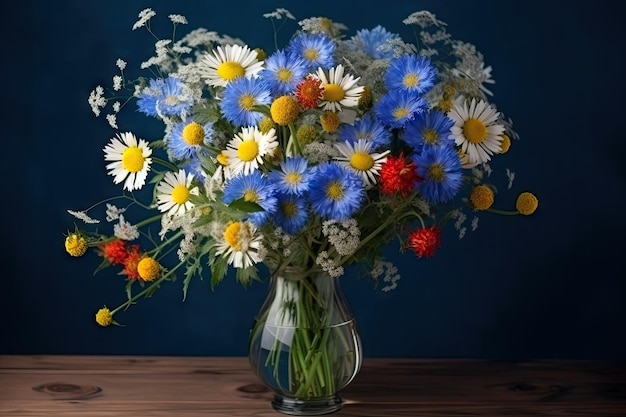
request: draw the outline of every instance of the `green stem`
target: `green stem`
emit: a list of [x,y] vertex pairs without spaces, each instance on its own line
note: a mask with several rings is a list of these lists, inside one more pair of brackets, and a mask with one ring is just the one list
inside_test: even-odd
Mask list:
[[152,160],[156,163],[160,164],[160,165],[165,167],[174,172],[178,172],[179,168],[174,164],[170,162],[157,157],[152,156]]
[[149,293],[158,286],[175,272],[178,268],[184,264],[184,262],[179,262],[176,266],[163,275],[142,291],[136,294],[128,300],[120,305],[112,311],[111,310],[111,315],[113,315],[123,308],[131,305],[140,298]]

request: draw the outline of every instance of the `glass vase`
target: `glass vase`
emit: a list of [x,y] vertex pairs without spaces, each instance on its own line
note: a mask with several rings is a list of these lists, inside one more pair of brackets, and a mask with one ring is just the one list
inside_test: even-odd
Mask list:
[[359,371],[362,360],[361,342],[354,317],[341,291],[339,280],[322,271],[309,271],[294,267],[286,267],[271,277],[269,292],[256,318],[250,334],[249,357],[252,368],[261,381],[275,393],[272,403],[274,409],[284,414],[304,416],[330,414],[342,408],[342,399],[339,392],[349,384]]

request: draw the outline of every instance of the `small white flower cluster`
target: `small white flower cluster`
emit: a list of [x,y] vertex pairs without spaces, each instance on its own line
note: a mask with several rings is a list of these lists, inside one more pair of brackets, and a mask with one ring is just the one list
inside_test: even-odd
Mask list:
[[89,224],[93,224],[100,223],[100,221],[96,219],[94,219],[88,216],[85,211],[81,211],[67,210],[68,213],[77,218],[83,221],[84,223]]
[[88,98],[88,102],[93,112],[96,116],[100,116],[101,109],[105,107],[107,102],[104,96],[104,90],[102,86],[98,85],[90,94]]
[[410,25],[415,24],[423,28],[431,26],[441,27],[442,26],[446,26],[446,23],[437,19],[435,15],[431,12],[426,10],[415,12],[410,15],[402,21],[406,25]]
[[106,203],[106,220],[107,222],[111,222],[115,220],[118,220],[121,215],[126,211],[126,208],[119,208],[116,206],[109,203]]
[[134,24],[132,28],[133,31],[141,27],[146,26],[150,19],[156,15],[156,11],[155,13],[151,8],[146,8],[139,13],[138,18],[138,19]]
[[508,189],[511,189],[515,178],[515,172],[512,171],[508,168],[506,168],[506,173],[508,181]]
[[330,257],[327,251],[321,251],[318,255],[316,259],[316,264],[320,265],[324,271],[328,272],[331,277],[339,277],[344,274],[344,270],[343,266],[337,266],[334,260],[330,258]]
[[277,8],[275,11],[263,14],[264,19],[265,18],[271,18],[279,20],[282,19],[283,16],[287,18],[292,20],[296,20],[296,19],[289,10],[288,10],[284,8]]
[[132,241],[139,238],[140,234],[138,229],[136,226],[125,220],[123,215],[119,215],[119,223],[115,224],[113,228],[114,236],[120,239],[127,241]]
[[463,238],[467,230],[467,228],[463,226],[464,223],[467,219],[467,217],[461,210],[457,209],[453,211],[452,210],[450,217],[457,220],[454,224],[455,229],[460,232],[459,233],[459,239]]
[[322,225],[322,234],[327,237],[329,242],[333,245],[339,255],[346,256],[354,254],[358,248],[360,243],[360,236],[361,232],[355,219],[349,219],[341,221],[336,221],[332,220],[324,221]]
[[314,34],[319,33],[324,33],[329,34],[333,36],[339,34],[342,30],[347,30],[347,26],[343,24],[331,21],[330,19],[323,17],[310,17],[302,20],[298,22],[303,31]]
[[398,273],[398,269],[393,263],[386,261],[379,260],[374,266],[370,273],[373,278],[377,280],[384,274],[382,281],[387,283],[381,290],[385,292],[391,291],[397,287],[397,283],[401,277]]

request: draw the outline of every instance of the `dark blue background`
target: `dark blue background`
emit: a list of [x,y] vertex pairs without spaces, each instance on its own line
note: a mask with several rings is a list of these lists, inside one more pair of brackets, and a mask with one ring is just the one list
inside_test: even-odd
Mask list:
[[120,190],[105,173],[101,149],[113,133],[104,120],[93,117],[86,98],[96,84],[110,85],[117,57],[136,65],[151,54],[152,40],[144,30],[130,31],[138,12],[147,6],[155,9],[163,37],[169,33],[168,13],[180,13],[190,20],[186,30],[200,26],[244,39],[249,45],[271,47],[271,23],[260,16],[279,7],[286,7],[299,18],[324,15],[347,25],[350,33],[379,24],[410,39],[402,20],[416,10],[429,9],[446,22],[453,37],[474,43],[493,67],[495,103],[512,121],[521,138],[496,167],[510,167],[518,174],[509,200],[522,191],[532,190],[540,199],[540,209],[532,217],[481,216],[479,229],[459,241],[453,229],[447,232],[444,246],[433,260],[419,260],[392,247],[388,252],[404,274],[396,291],[386,293],[373,289],[370,281],[345,278],[342,283],[359,321],[366,356],[532,358],[626,358],[626,279],[623,271],[625,222],[624,115],[623,13],[609,1],[580,2],[518,1],[419,1],[303,2],[239,0],[235,2],[83,0],[39,1],[28,0],[1,5],[2,74],[2,217],[4,233],[0,279],[0,353],[211,355],[245,355],[248,330],[267,288],[256,284],[246,291],[228,279],[212,293],[206,280],[193,282],[188,300],[182,303],[179,283],[165,285],[157,294],[120,316],[126,327],[98,328],[93,315],[103,303],[113,307],[123,300],[123,281],[112,270],[92,276],[99,259],[93,254],[76,260],[64,252],[63,234],[74,226],[65,209],[81,209]]

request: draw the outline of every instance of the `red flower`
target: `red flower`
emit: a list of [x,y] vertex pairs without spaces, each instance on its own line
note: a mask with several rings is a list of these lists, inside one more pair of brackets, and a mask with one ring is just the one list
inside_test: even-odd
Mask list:
[[139,245],[134,245],[129,248],[126,259],[124,263],[124,268],[123,273],[127,275],[131,279],[135,280],[140,278],[137,267],[143,256],[139,249]]
[[303,109],[312,109],[317,107],[321,100],[323,93],[323,89],[321,86],[321,80],[311,75],[309,75],[297,84],[296,88],[295,95]]
[[418,258],[427,257],[433,257],[435,252],[441,246],[441,232],[440,228],[433,226],[421,229],[417,229],[410,233],[408,240],[408,247],[413,250],[415,254]]
[[380,189],[383,194],[392,196],[399,192],[404,198],[415,189],[417,182],[421,180],[417,172],[417,166],[412,160],[408,162],[402,153],[398,156],[388,156],[386,161],[382,164],[380,172]]
[[118,239],[113,241],[108,242],[98,245],[101,251],[101,255],[112,265],[123,264],[128,256],[128,252],[129,248],[125,241]]

